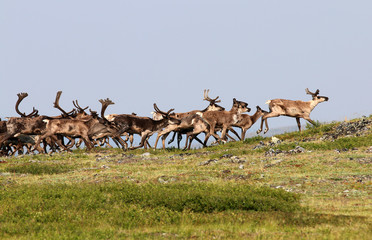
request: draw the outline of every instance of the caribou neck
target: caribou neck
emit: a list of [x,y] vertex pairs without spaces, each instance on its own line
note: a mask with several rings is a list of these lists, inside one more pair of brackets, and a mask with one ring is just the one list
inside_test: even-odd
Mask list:
[[154,120],[150,119],[153,121],[153,130],[155,130],[156,131],[161,129],[167,126],[168,125],[168,121],[170,121],[166,118],[164,118],[160,120]]
[[263,114],[262,111],[257,110],[251,117],[252,124],[256,122]]
[[322,101],[316,100],[311,100],[307,102],[309,106],[310,110],[310,112]]

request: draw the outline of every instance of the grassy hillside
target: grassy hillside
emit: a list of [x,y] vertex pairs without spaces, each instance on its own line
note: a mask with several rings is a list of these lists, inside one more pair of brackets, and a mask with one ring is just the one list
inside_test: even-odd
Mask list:
[[0,239],[183,239],[187,238],[206,239],[369,239],[372,234],[372,166],[372,117],[347,121],[321,124],[300,133],[296,132],[274,136],[278,139],[258,137],[249,138],[243,142],[232,142],[222,145],[188,151],[181,151],[176,149],[123,152],[117,149],[95,149],[90,152],[79,150],[69,153],[0,158]]

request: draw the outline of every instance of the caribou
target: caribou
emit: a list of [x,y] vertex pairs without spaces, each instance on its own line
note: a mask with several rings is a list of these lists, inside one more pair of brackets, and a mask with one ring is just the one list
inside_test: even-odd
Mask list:
[[170,116],[170,113],[175,110],[171,108],[168,112],[164,112],[159,109],[154,102],[154,109],[157,113],[161,114],[163,118],[160,120],[155,120],[148,117],[139,117],[134,115],[124,114],[119,114],[113,117],[112,121],[122,132],[126,132],[129,134],[138,134],[142,137],[139,146],[134,147],[130,147],[131,150],[143,147],[145,144],[145,142],[150,136],[166,127],[170,124],[176,124],[180,123],[180,120]]
[[[19,105],[22,101],[22,100],[28,96],[27,92],[17,94],[18,98],[15,107],[16,112],[22,117],[10,117],[6,123],[6,131],[2,130],[0,134],[0,146],[4,144],[7,140],[11,138],[20,136],[21,134],[30,135],[37,135],[41,133],[45,127],[45,123],[43,121],[47,116],[39,116],[38,111],[33,106],[33,110],[30,114],[22,113],[19,109]],[[39,152],[43,151],[39,145],[35,146]]]
[[[227,142],[226,134],[228,129],[230,129],[235,124],[239,123],[242,119],[241,114],[245,112],[249,112],[251,109],[249,108],[247,103],[241,101],[237,101],[234,97],[233,102],[233,106],[230,111],[209,111],[202,113],[196,113],[199,115],[208,123],[209,127],[209,131],[206,135],[204,142],[205,145],[211,135],[215,137],[219,142]],[[216,134],[215,132],[217,128],[221,128],[221,137]]]
[[242,132],[241,133],[241,140],[243,141],[245,138],[246,133],[248,129],[250,129],[253,124],[261,117],[263,116],[266,111],[262,110],[259,106],[256,106],[256,111],[253,115],[243,114],[241,116],[241,121],[238,122],[232,125],[232,126],[236,127],[241,128]]
[[297,118],[296,119],[299,131],[301,132],[301,128],[300,117],[306,120],[315,126],[315,122],[309,117],[311,112],[319,103],[324,102],[329,100],[329,98],[324,96],[319,96],[319,89],[317,89],[315,93],[311,92],[306,87],[305,92],[312,96],[312,100],[305,102],[306,101],[297,100],[277,99],[269,100],[265,103],[269,105],[270,112],[266,112],[261,119],[261,124],[259,129],[257,132],[258,135],[262,130],[263,124],[265,121],[265,127],[264,135],[269,129],[267,119],[272,117],[285,116]]
[[[125,136],[124,142],[127,142],[129,139],[130,147],[131,149],[133,146],[134,138],[134,134],[137,134],[141,136],[141,134],[140,132],[134,133],[122,132],[122,136]],[[116,117],[120,115],[126,115],[124,114],[110,114],[104,117],[109,121],[114,123],[115,116]],[[144,145],[145,150],[147,147],[151,148],[151,146],[147,138]],[[147,119],[147,117],[141,117],[136,115],[138,114],[135,113],[130,114],[139,118],[143,118]],[[160,120],[162,117],[160,113],[159,115],[159,119],[152,118],[155,120]],[[118,145],[117,141],[114,139],[113,139],[116,144],[117,145]],[[155,113],[153,112],[154,116],[155,115],[159,114],[155,112]],[[126,143],[126,149],[128,148]]]

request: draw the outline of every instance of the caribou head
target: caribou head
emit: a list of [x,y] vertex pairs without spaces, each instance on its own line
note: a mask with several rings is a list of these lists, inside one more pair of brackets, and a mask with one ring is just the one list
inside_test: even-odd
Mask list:
[[202,100],[208,101],[210,103],[208,107],[204,110],[200,112],[211,111],[224,111],[225,109],[225,108],[217,104],[221,102],[222,101],[217,99],[219,99],[219,96],[213,99],[208,96],[210,90],[209,89],[205,89],[207,90],[204,90],[204,99]]
[[315,101],[319,102],[317,103],[322,102],[330,100],[329,99],[328,97],[322,96],[318,96],[319,94],[319,90],[318,88],[314,94],[312,91],[311,93],[307,87],[305,90],[307,94],[311,95],[312,96],[312,100]]

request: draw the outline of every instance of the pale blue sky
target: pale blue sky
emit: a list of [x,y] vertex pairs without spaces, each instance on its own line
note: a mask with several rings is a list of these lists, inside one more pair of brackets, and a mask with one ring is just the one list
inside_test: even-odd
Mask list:
[[[202,101],[203,89],[209,88],[211,97],[219,95],[223,106],[230,110],[233,97],[247,102],[253,110],[257,104],[267,110],[265,103],[267,99],[280,98],[309,101],[311,96],[305,94],[305,87],[313,91],[319,88],[320,94],[330,97],[329,102],[319,104],[311,115],[314,120],[329,121],[372,114],[372,1],[315,0],[311,1],[233,1],[202,0],[168,1],[141,0],[131,1],[117,0],[105,1],[87,0],[41,1],[0,0],[0,117],[17,116],[14,107],[18,92],[28,92],[29,96],[20,107],[23,112],[30,112],[34,105],[42,115],[56,115],[60,112],[52,107],[57,90],[62,90],[61,106],[68,110],[72,108],[72,100],[78,99],[80,104],[99,111],[100,105],[97,99],[110,97],[116,104],[107,108],[107,113],[137,113],[143,116],[149,116],[155,101],[164,112],[173,107],[178,112],[204,108],[208,102]],[[270,127],[295,125],[295,119],[283,117],[269,120]],[[257,131],[258,124],[251,129]]]

